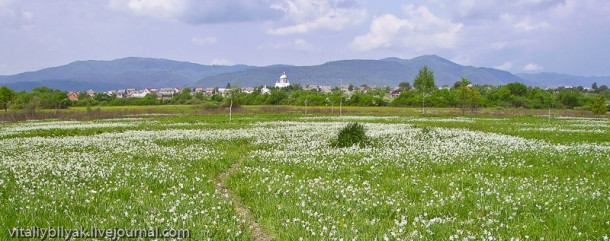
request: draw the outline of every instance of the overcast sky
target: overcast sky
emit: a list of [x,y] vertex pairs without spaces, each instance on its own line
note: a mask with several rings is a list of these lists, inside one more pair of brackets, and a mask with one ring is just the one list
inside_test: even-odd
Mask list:
[[314,65],[334,60],[349,59],[378,59],[388,57],[411,58],[426,54],[435,54],[463,65],[498,68],[516,73],[553,72],[581,75],[610,75],[610,0],[395,0],[372,1],[360,0],[23,0],[0,0],[0,74],[12,74],[67,64],[79,60],[108,60],[132,56],[161,58],[205,64],[244,64],[260,66],[275,64]]

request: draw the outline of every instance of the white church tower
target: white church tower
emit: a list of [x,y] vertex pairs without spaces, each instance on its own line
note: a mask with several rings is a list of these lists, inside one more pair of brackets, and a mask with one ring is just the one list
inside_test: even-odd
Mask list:
[[275,83],[275,87],[282,88],[286,87],[290,85],[290,82],[289,82],[285,73],[285,71],[280,77],[280,79]]

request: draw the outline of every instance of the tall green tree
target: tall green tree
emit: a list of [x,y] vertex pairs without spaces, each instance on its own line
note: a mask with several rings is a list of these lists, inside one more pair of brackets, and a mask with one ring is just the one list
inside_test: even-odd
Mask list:
[[226,93],[224,101],[226,102],[225,105],[228,106],[229,106],[231,102],[234,102],[236,104],[242,104],[244,103],[239,103],[240,96],[241,96],[245,93],[243,93],[241,88],[233,88]]
[[579,103],[582,98],[582,94],[577,90],[573,88],[568,88],[570,89],[565,89],[560,92],[558,96],[559,101],[564,105],[569,108],[574,108],[575,106],[579,106]]
[[34,88],[29,94],[29,98],[23,98],[22,101],[26,100],[30,102],[29,104],[30,108],[55,109],[61,109],[69,107],[71,103],[66,92],[60,90],[42,86]]
[[407,91],[411,89],[411,84],[408,82],[400,82],[399,85],[399,89],[404,92],[405,91]]
[[433,71],[428,68],[428,66],[424,66],[419,72],[415,79],[414,80],[413,85],[422,96],[422,113],[425,114],[425,102],[426,96],[431,94],[436,88],[435,84],[434,75]]
[[1,87],[0,88],[0,107],[2,108],[7,112],[8,107],[9,103],[12,103],[14,98],[15,98],[15,92],[11,89],[5,86]]
[[179,94],[173,97],[174,101],[180,101],[184,102],[184,101],[192,99],[191,92],[191,88],[187,87],[185,87],[180,94]]
[[510,83],[504,86],[510,91],[511,96],[512,95],[517,96],[522,96],[526,95],[528,91],[527,86],[523,84],[518,82],[513,82],[515,83]]
[[461,106],[463,114],[468,107],[473,111],[480,105],[481,101],[481,96],[478,90],[477,90],[471,85],[471,81],[463,77],[457,90],[458,102]]
[[602,115],[606,114],[607,110],[607,104],[605,96],[600,94],[594,101],[592,105],[592,111],[593,113],[598,115]]

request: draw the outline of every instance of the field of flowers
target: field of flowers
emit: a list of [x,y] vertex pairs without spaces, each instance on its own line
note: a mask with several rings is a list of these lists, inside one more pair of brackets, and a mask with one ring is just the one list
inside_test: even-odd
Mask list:
[[[148,228],[153,227],[190,229],[193,240],[212,239],[252,239],[248,222],[238,212],[233,201],[243,204],[271,237],[280,240],[400,240],[423,239],[458,240],[501,239],[569,240],[580,239],[607,240],[610,234],[610,124],[607,119],[555,118],[550,122],[544,117],[497,117],[337,116],[263,115],[240,116],[231,122],[224,115],[194,117],[166,116],[87,121],[34,121],[0,124],[0,240],[8,239],[8,229],[15,227],[49,227]],[[333,148],[330,144],[339,130],[350,122],[363,123],[372,143],[365,147]],[[234,195],[233,200],[214,188],[217,177],[233,166],[235,171],[228,176],[225,184]]]

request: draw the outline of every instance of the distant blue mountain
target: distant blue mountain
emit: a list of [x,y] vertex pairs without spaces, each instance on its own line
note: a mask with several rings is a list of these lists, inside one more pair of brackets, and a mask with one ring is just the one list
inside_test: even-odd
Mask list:
[[22,90],[29,91],[37,87],[43,87],[41,86],[49,87],[55,89],[59,89],[67,91],[74,90],[83,91],[91,89],[96,90],[106,90],[115,89],[116,85],[109,83],[90,82],[67,80],[46,80],[42,82],[30,81],[15,82],[5,83],[0,83],[0,87],[4,85],[14,90],[20,91]]
[[480,68],[459,65],[448,60],[434,55],[428,55],[411,59],[387,58],[379,60],[344,60],[329,62],[321,65],[309,66],[272,66],[255,68],[205,77],[193,84],[193,86],[224,86],[228,82],[244,86],[267,85],[273,85],[275,80],[285,71],[291,82],[303,85],[313,84],[322,85],[339,85],[339,83],[360,85],[362,84],[396,86],[401,82],[412,82],[422,67],[427,66],[435,73],[436,84],[440,86],[447,85],[451,86],[462,77],[466,77],[476,84],[500,85],[515,82],[527,82],[509,72],[488,68]]
[[113,89],[150,87],[154,88],[169,87],[224,87],[228,82],[235,86],[243,86],[274,85],[275,80],[285,71],[290,81],[304,85],[314,84],[335,86],[341,83],[359,85],[363,84],[383,86],[396,86],[401,82],[412,82],[421,68],[427,66],[434,72],[437,86],[450,85],[464,77],[476,84],[501,85],[515,82],[520,82],[530,86],[583,86],[590,87],[594,81],[600,86],[604,84],[610,85],[610,77],[584,77],[551,73],[529,74],[517,74],[495,69],[460,65],[435,55],[427,55],[409,59],[402,59],[393,57],[376,60],[340,60],[312,66],[275,65],[260,67],[241,65],[229,66],[205,65],[161,59],[131,57],[108,61],[78,61],[62,66],[7,76],[0,76],[0,86],[5,85],[16,90],[28,90],[40,86],[46,86],[63,90],[92,90],[101,91]]
[[610,76],[600,77],[592,77],[578,76],[563,74],[543,72],[544,73],[531,74],[521,73],[515,74],[525,80],[532,83],[535,83],[540,86],[556,87],[563,86],[573,86],[575,87],[580,86],[587,87],[591,87],[593,83],[597,83],[598,86],[605,85],[610,86]]
[[0,85],[5,85],[18,90],[30,90],[34,87],[45,86],[66,90],[84,90],[93,89],[98,91],[103,90],[127,88],[148,87],[156,88],[165,87],[180,87],[188,85],[194,81],[209,76],[229,72],[245,70],[254,67],[242,65],[230,66],[205,65],[161,59],[129,57],[110,61],[77,61],[67,65],[9,76],[0,76]]

